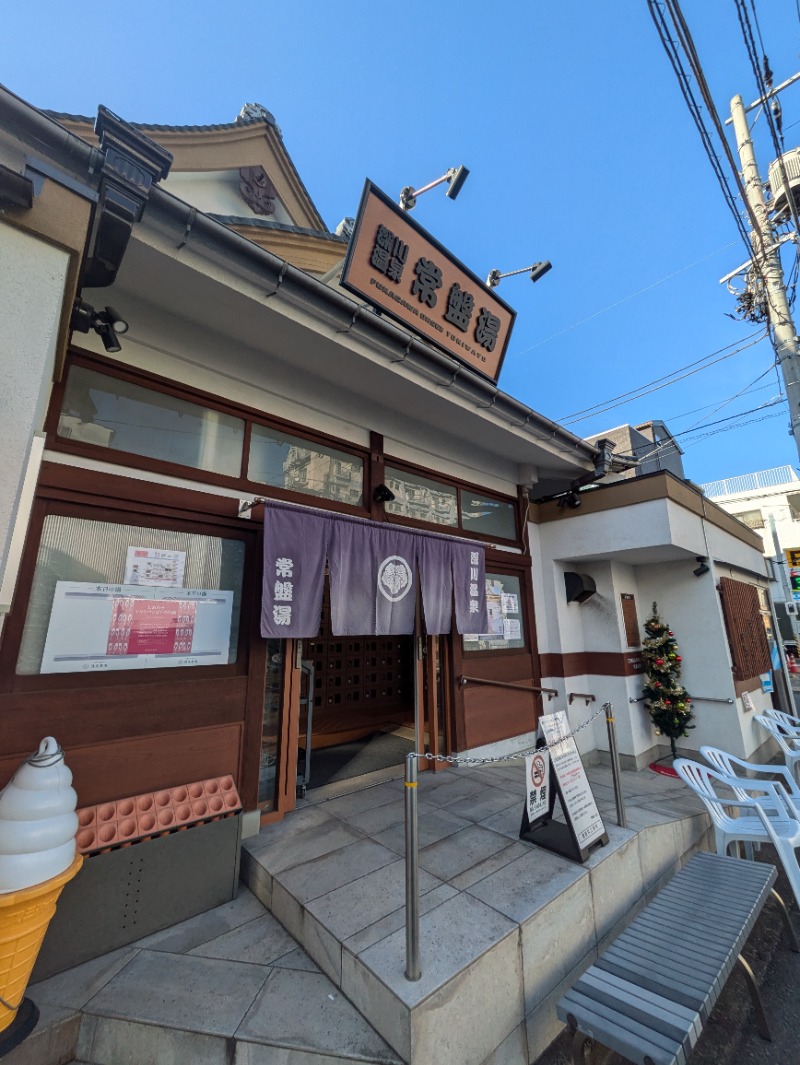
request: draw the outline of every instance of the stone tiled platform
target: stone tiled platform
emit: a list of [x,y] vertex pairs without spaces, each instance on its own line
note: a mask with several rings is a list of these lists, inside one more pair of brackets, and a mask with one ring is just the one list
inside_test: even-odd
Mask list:
[[297,812],[245,841],[242,857],[243,890],[235,901],[30,988],[30,994],[43,1010],[39,1030],[4,1060],[4,1065],[60,1065],[75,1056],[94,1065],[340,1065],[350,1062],[435,1065],[529,1065],[561,1031],[553,1005],[568,982],[595,957],[602,945],[694,850],[707,844],[708,819],[682,783],[647,771],[623,774],[628,828],[617,828],[609,769],[598,767],[587,770],[611,840],[582,866],[518,840],[523,784],[519,764],[420,775],[421,981],[405,980],[404,817],[402,776],[349,783],[313,793]]

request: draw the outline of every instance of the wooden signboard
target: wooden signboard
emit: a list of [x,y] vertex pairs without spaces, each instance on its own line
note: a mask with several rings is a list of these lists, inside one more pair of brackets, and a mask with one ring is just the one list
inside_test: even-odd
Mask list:
[[367,180],[346,258],[341,279],[342,286],[469,367],[494,381],[498,378],[515,319],[515,312],[482,281],[371,182]]
[[[563,711],[543,716],[540,720],[538,746],[548,746],[550,756],[550,782],[547,808],[544,812],[530,801],[531,780],[527,781],[528,790],[519,838],[531,842],[576,861],[584,862],[593,849],[608,843],[608,835],[597,807],[574,738],[566,738],[571,730],[566,715]],[[564,821],[554,819],[556,797],[560,802]],[[535,812],[533,819],[528,816],[529,806]]]

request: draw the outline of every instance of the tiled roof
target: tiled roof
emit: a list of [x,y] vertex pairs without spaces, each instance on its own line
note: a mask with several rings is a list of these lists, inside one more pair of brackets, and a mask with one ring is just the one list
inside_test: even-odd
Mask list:
[[[242,118],[234,122],[202,125],[173,125],[130,122],[129,124],[135,128],[141,130],[176,132],[211,131],[236,128],[246,125],[264,123],[278,128],[274,120],[270,123],[264,118]],[[44,114],[57,121],[65,121],[85,123],[93,128],[95,119],[92,117],[58,112],[50,110],[44,110]]]

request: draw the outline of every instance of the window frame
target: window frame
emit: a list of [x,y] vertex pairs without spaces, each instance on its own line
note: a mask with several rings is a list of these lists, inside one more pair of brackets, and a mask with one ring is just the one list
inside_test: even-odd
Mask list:
[[[25,608],[10,612],[0,651],[0,692],[16,693],[53,692],[97,686],[111,689],[121,685],[154,684],[191,679],[247,677],[253,623],[248,595],[244,594],[249,575],[255,574],[258,568],[256,530],[231,521],[210,521],[186,514],[170,515],[158,507],[147,508],[145,525],[141,509],[128,509],[123,505],[105,506],[98,502],[78,501],[73,494],[41,492],[35,501],[14,600]],[[175,530],[240,541],[244,543],[243,594],[240,598],[235,662],[209,665],[174,666],[112,671],[21,674],[16,672],[45,520],[50,515],[122,525],[132,525],[169,531]]]
[[[127,467],[159,473],[200,484],[231,488],[246,496],[268,495],[272,498],[369,517],[370,449],[308,428],[287,420],[270,416],[249,406],[233,403],[207,392],[189,387],[146,371],[121,366],[92,353],[71,348],[61,380],[54,387],[45,424],[47,447],[53,450]],[[215,473],[188,466],[59,436],[58,426],[69,371],[73,365],[153,391],[244,420],[244,430],[239,477]],[[350,455],[362,464],[364,488],[361,507],[315,495],[288,490],[249,479],[248,474],[252,428],[254,424],[324,447]]]
[[[765,522],[763,513],[761,508],[755,508],[748,510],[734,513],[733,516],[747,527],[755,531],[756,530],[765,528]],[[744,519],[747,516],[756,514],[759,516],[760,524],[752,524]]]
[[[521,520],[519,497],[510,496],[478,485],[386,454],[383,461],[384,468],[388,467],[427,479],[451,489],[455,489],[459,525],[444,525],[386,512],[386,522],[412,528],[418,528],[449,536],[460,537],[487,545],[497,544],[516,548],[524,551],[524,544],[521,532],[525,523]],[[516,538],[512,539],[480,533],[474,530],[466,530],[461,526],[462,502],[462,491],[474,493],[512,506],[515,524]]]

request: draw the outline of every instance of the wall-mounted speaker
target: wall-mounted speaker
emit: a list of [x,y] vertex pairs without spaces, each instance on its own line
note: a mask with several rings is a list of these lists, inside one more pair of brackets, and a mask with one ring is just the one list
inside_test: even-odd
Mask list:
[[589,575],[572,572],[565,572],[564,576],[565,582],[567,603],[575,602],[583,603],[596,593],[596,585],[594,579]]

